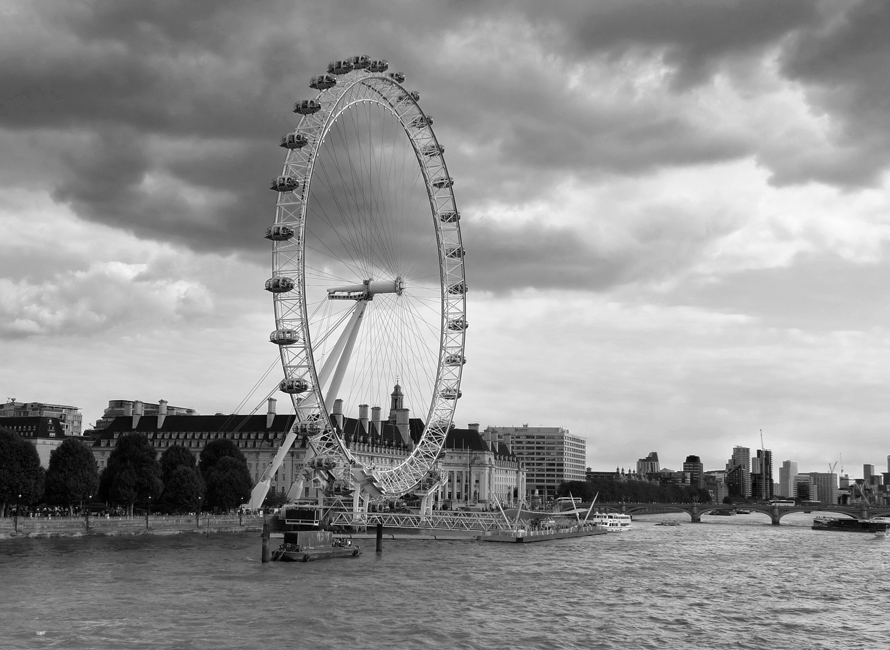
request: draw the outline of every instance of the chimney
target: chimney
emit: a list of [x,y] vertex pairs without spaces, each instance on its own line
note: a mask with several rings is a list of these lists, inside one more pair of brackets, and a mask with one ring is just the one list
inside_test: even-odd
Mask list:
[[480,429],[480,424],[478,423],[469,423],[468,425],[468,429],[472,431],[474,431],[478,433]]
[[341,432],[343,431],[343,399],[337,398],[334,402],[332,415],[338,427]]
[[271,428],[274,422],[276,415],[276,409],[277,399],[269,397],[268,404],[266,422],[266,427],[267,429]]
[[[491,451],[495,451],[495,446],[496,438],[494,433],[489,427],[483,433],[484,439],[488,446]],[[478,424],[476,429],[478,432]]]
[[413,449],[414,443],[410,435],[410,427],[409,422],[410,410],[405,408],[400,408],[395,410],[395,422],[404,443],[409,449]]
[[360,404],[359,407],[359,418],[361,429],[366,436],[369,435],[369,419],[368,415],[369,411],[369,406],[366,404]]
[[382,407],[376,406],[371,408],[371,420],[373,427],[372,436],[376,437],[378,442],[382,440],[381,415]]
[[[503,442],[507,449],[508,453],[512,453],[512,438],[510,433],[504,431],[503,436]],[[499,436],[500,439],[500,433]]]
[[167,415],[167,407],[168,401],[161,399],[158,404],[159,404],[159,412],[157,420],[157,428],[161,429],[163,425]]
[[124,405],[124,413],[123,413],[125,417],[132,417],[133,413],[133,403],[128,401]]
[[135,430],[137,428],[139,421],[143,414],[144,410],[143,404],[140,400],[135,400],[133,408],[133,416],[131,429]]

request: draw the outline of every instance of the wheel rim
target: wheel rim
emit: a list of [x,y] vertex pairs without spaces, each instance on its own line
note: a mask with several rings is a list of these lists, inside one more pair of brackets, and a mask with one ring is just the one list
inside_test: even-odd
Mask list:
[[[316,453],[346,461],[354,478],[371,480],[382,494],[399,495],[413,488],[429,472],[442,448],[460,392],[466,327],[464,263],[459,218],[442,150],[432,130],[432,121],[421,109],[416,99],[394,77],[364,69],[338,76],[335,86],[322,90],[314,99],[318,110],[303,116],[296,131],[288,136],[291,143],[276,190],[280,190],[274,228],[292,229],[293,237],[273,239],[273,269],[275,316],[286,386],[292,397],[299,426],[309,434]],[[343,400],[344,417],[373,416],[373,406],[381,406],[381,419],[388,420],[392,387],[398,381],[404,394],[404,407],[425,425],[411,454],[394,468],[365,468],[352,453],[329,418],[335,397]],[[344,333],[351,322],[358,323],[352,336]]]

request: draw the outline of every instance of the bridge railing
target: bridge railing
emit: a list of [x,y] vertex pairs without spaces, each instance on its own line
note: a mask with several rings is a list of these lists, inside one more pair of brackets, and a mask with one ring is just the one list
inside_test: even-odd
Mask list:
[[385,527],[394,528],[460,531],[510,531],[513,527],[500,514],[488,513],[433,514],[424,516],[416,514],[402,513],[366,513],[339,512],[331,514],[331,524],[342,526],[360,527],[375,526],[380,522]]

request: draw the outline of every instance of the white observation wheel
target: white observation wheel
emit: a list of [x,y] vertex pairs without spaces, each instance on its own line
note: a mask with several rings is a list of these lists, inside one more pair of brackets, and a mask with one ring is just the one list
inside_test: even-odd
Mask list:
[[[315,98],[298,101],[294,110],[302,117],[295,131],[281,139],[288,153],[281,173],[270,187],[279,193],[274,224],[265,234],[273,243],[272,275],[265,287],[273,294],[276,328],[269,339],[280,347],[284,376],[279,388],[292,396],[298,423],[284,444],[289,448],[296,433],[309,436],[312,449],[322,460],[348,467],[353,481],[371,495],[398,496],[412,489],[428,474],[442,449],[460,393],[466,327],[464,256],[457,208],[443,152],[432,129],[432,119],[419,107],[419,94],[406,90],[402,73],[387,72],[387,63],[360,56],[329,64],[328,74],[313,77],[310,85],[319,91]],[[350,450],[358,442],[376,443],[382,421],[397,424],[409,453],[395,465],[366,468]],[[344,435],[344,421],[352,421],[349,435]]]

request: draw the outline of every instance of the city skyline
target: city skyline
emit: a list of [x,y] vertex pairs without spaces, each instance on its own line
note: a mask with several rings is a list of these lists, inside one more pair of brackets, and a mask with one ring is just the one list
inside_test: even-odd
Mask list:
[[[717,468],[733,445],[757,441],[761,429],[776,465],[787,459],[821,472],[842,455],[847,470],[886,458],[886,393],[890,383],[890,310],[883,287],[890,262],[890,143],[886,71],[890,6],[874,2],[829,3],[752,0],[745,3],[567,2],[554,9],[533,3],[384,5],[261,3],[255,6],[154,4],[60,5],[9,2],[0,31],[0,78],[9,98],[0,117],[0,221],[0,341],[6,397],[80,406],[87,426],[112,399],[168,400],[207,413],[249,412],[279,380],[271,301],[263,288],[271,258],[263,230],[272,223],[275,203],[267,182],[282,169],[278,138],[296,125],[293,102],[314,96],[307,81],[335,59],[359,53],[386,59],[407,75],[446,150],[467,249],[467,364],[455,421],[493,426],[562,426],[587,439],[588,467],[626,467],[653,449],[677,467],[689,453]],[[246,407],[240,403],[271,366],[271,373]]]

